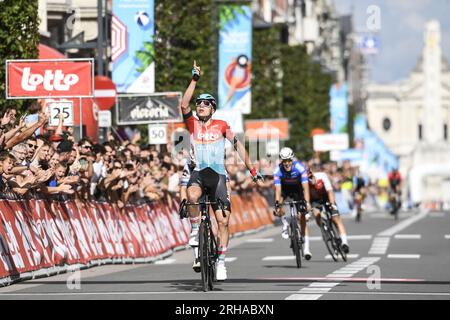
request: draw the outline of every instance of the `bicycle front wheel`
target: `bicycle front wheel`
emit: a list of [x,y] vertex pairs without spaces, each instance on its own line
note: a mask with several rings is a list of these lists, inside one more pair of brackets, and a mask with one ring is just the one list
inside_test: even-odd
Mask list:
[[337,255],[333,245],[333,238],[331,233],[329,227],[328,221],[322,221],[320,229],[321,229],[323,239],[327,249],[330,254],[332,258],[336,263],[337,260]]
[[332,225],[333,230],[332,234],[334,241],[335,247],[338,252],[341,256],[344,262],[345,261],[346,263],[347,259],[347,256],[345,252],[342,249],[341,244],[342,246],[342,241],[340,237],[339,236],[338,237],[339,233],[335,224],[333,222]]
[[208,245],[208,254],[209,258],[208,261],[209,265],[208,272],[209,270],[208,283],[209,290],[213,291],[214,287],[215,275],[216,270],[215,265],[217,258],[217,247],[214,236],[213,231],[210,229]]
[[199,256],[201,267],[201,271],[202,289],[206,292],[209,288],[208,284],[209,278],[209,251],[208,246],[209,248],[208,237],[208,229],[205,221],[202,221],[200,225],[199,234]]
[[301,240],[298,225],[296,219],[297,218],[293,218],[290,225],[291,231],[291,241],[292,249],[294,253],[296,258],[297,268],[301,268]]

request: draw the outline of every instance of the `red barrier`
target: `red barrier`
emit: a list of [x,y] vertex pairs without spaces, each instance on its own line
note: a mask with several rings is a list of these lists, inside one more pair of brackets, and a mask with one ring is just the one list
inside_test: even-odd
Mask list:
[[[14,201],[0,200],[0,278],[19,275],[28,272],[60,266],[78,264],[86,265],[93,260],[150,258],[155,257],[177,247],[186,246],[191,228],[188,219],[180,220],[178,213],[179,205],[176,199],[165,202],[139,205],[129,205],[121,209],[112,204],[92,202],[71,201],[61,202],[42,200],[28,200]],[[232,213],[230,221],[231,234],[257,228],[272,223],[272,216],[263,197],[256,193],[245,195],[231,195]],[[215,219],[211,219],[216,230]]]

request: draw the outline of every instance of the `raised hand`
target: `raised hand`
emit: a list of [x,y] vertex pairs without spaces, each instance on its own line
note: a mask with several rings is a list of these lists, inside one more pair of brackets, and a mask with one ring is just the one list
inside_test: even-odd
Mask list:
[[200,67],[196,65],[196,61],[194,60],[192,71],[192,76],[193,80],[198,81],[199,77],[200,79],[200,74],[201,72]]

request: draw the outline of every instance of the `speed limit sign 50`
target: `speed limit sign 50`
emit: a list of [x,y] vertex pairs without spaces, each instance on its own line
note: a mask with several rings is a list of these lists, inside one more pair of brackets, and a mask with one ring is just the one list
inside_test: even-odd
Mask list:
[[152,124],[148,126],[149,140],[149,144],[167,144],[167,124]]
[[49,124],[51,126],[59,126],[59,119],[61,112],[64,116],[63,125],[66,126],[74,126],[74,120],[73,101],[59,101],[57,102],[48,102],[48,107],[50,111],[50,115]]

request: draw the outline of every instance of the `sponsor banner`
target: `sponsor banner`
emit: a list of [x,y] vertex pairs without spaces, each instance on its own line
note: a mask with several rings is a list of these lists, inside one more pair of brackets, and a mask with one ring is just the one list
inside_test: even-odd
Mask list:
[[154,0],[141,0],[137,1],[123,0],[114,0],[112,7],[113,16],[111,30],[112,40],[111,56],[113,64],[112,67],[112,79],[116,86],[117,92],[124,93],[154,93],[155,71],[155,49],[153,41],[154,31]]
[[6,60],[7,72],[7,84],[6,99],[31,98],[73,97],[93,97],[94,90],[93,75],[93,70],[94,64],[92,59],[76,59],[72,60],[60,59],[54,60]]
[[180,92],[174,92],[172,93],[160,93],[152,95],[121,95],[117,96],[116,109],[117,124],[122,125],[146,124],[155,123],[160,123],[177,122],[182,121],[182,116],[180,108],[181,94]]
[[246,138],[250,141],[258,141],[264,140],[268,141],[279,140],[284,141],[289,140],[289,123],[288,119],[271,119],[249,120],[245,120],[245,134]]
[[228,4],[218,6],[220,27],[219,36],[219,74],[218,79],[219,109],[238,110],[244,114],[249,114],[251,111],[251,75],[252,53],[252,13],[249,5],[236,5]]
[[319,152],[334,151],[341,150],[345,150],[349,148],[349,138],[348,134],[344,133],[345,134],[324,134],[314,135],[313,140],[313,147],[314,151]]
[[346,83],[336,83],[331,86],[329,96],[330,94],[330,103],[331,129],[331,133],[335,134],[342,133],[347,133],[348,115],[348,104],[347,91],[348,91]]
[[[61,202],[45,200],[26,200],[14,201],[0,200],[0,278],[15,276],[32,271],[60,266],[78,264],[87,264],[92,261],[116,258],[120,259],[124,258],[129,259],[156,257],[174,248],[187,245],[191,228],[188,219],[180,220],[178,213],[179,206],[178,199],[172,199],[164,202],[138,205],[129,205],[122,209],[113,204],[93,202],[69,201]],[[259,193],[253,192],[240,195],[231,195],[232,211],[230,226],[231,234],[261,227],[267,224],[272,224],[273,218],[266,201]],[[212,219],[213,230],[217,233],[217,219]]]

